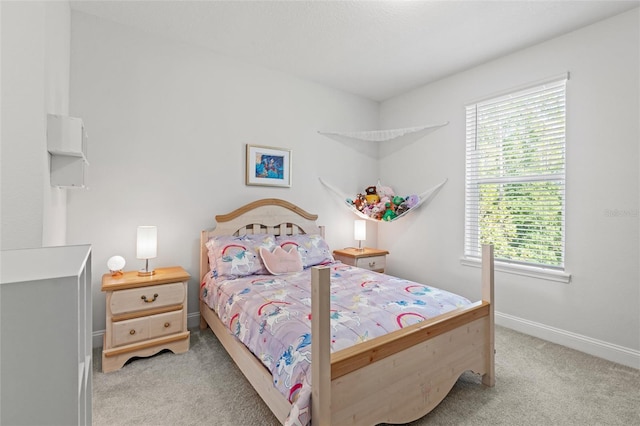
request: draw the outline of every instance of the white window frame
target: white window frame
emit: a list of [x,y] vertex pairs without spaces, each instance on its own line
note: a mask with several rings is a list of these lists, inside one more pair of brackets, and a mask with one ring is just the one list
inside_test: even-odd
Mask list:
[[[566,154],[563,158],[562,170],[547,174],[543,173],[536,173],[529,175],[510,175],[482,176],[478,173],[480,166],[480,160],[475,156],[477,144],[477,112],[479,108],[498,103],[507,104],[512,99],[518,99],[536,92],[562,88],[562,94],[566,99],[566,82],[570,75],[566,73],[561,76],[557,76],[475,101],[466,105],[466,145],[465,208],[465,233],[464,255],[461,261],[462,265],[480,267],[481,244],[480,239],[479,197],[480,185],[487,184],[503,185],[513,183],[552,182],[558,182],[562,189],[561,224],[561,260],[559,265],[548,265],[528,262],[521,259],[508,259],[500,257],[500,253],[496,253],[495,270],[502,271],[515,274],[561,282],[568,283],[572,276],[565,271],[565,242],[566,228],[564,221],[566,200],[565,184]],[[563,98],[563,111],[562,144],[566,153],[566,102]]]

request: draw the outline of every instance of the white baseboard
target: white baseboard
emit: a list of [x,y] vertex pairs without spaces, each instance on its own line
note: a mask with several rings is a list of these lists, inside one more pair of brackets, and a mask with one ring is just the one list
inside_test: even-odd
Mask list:
[[495,324],[554,343],[558,344],[595,356],[633,368],[640,369],[640,351],[624,347],[567,331],[499,312],[495,312]]
[[[105,330],[100,330],[92,332],[92,342],[93,348],[103,347],[103,343]],[[200,321],[200,315],[198,311],[194,313],[189,313],[187,316],[187,328],[194,328],[199,327]]]
[[194,313],[189,313],[187,316],[187,328],[195,328],[199,327],[200,323],[200,313],[198,312],[192,312]]
[[[568,347],[592,355],[633,368],[640,369],[640,351],[624,347],[585,336],[552,327],[499,312],[495,312],[495,321],[497,325],[503,326],[525,334]],[[187,314],[187,328],[193,328],[199,327],[200,316],[198,312]],[[93,331],[93,347],[102,347],[105,330]]]
[[97,330],[99,331],[94,331],[92,335],[92,340],[93,348],[99,348],[103,347],[103,342],[105,330]]

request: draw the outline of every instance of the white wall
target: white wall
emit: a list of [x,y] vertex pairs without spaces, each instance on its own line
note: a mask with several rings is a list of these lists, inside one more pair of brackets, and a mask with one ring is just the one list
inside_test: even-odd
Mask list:
[[2,46],[2,184],[2,249],[36,247],[41,245],[43,216],[43,187],[46,169],[44,165],[46,151],[44,142],[45,122],[43,107],[44,79],[44,44],[43,40],[45,17],[45,11],[41,4],[34,3],[25,4],[2,2],[2,12],[1,40]]
[[[373,128],[378,124],[378,104],[275,72],[234,61],[206,50],[158,38],[85,14],[72,12],[71,75],[71,113],[83,118],[88,132],[89,170],[89,190],[68,193],[68,243],[92,243],[94,252],[94,330],[99,331],[105,328],[104,294],[100,292],[101,273],[107,273],[106,260],[117,253],[125,257],[128,271],[140,268],[143,263],[135,258],[135,235],[137,225],[158,225],[158,258],[150,261],[153,267],[183,265],[192,275],[189,287],[189,314],[197,314],[198,287],[199,231],[214,225],[214,215],[228,212],[248,202],[265,197],[284,198],[321,217],[320,223],[327,226],[327,241],[334,247],[353,245],[352,216],[332,199],[318,181],[320,175],[338,182],[351,182],[354,190],[375,179],[376,168],[361,166],[368,163],[366,155],[317,134],[318,130]],[[292,148],[293,167],[292,188],[245,187],[245,143]]]
[[2,225],[1,245],[3,249],[34,247],[65,244],[66,198],[63,190],[51,188],[49,177],[49,156],[46,149],[46,113],[64,114],[68,112],[70,12],[68,2],[2,2],[0,6],[2,23],[1,28],[2,73],[1,82],[2,121],[1,210]]
[[[70,48],[70,9],[68,1],[56,1],[54,2],[46,2],[46,16],[44,40],[45,44],[44,72],[45,84],[44,102],[46,112],[51,114],[64,115],[69,115]],[[51,246],[64,245],[66,241],[67,203],[67,189],[50,187],[49,156],[47,154],[46,165],[44,194],[43,235],[43,246]]]
[[569,71],[571,75],[567,88],[566,270],[572,274],[572,282],[564,284],[503,273],[496,274],[496,306],[499,323],[627,364],[640,366],[639,221],[639,55],[640,50],[639,13],[637,9],[428,85],[382,103],[380,114],[381,128],[393,128],[449,120],[450,124],[416,143],[383,158],[380,164],[380,173],[384,180],[408,191],[426,189],[429,183],[448,176],[449,182],[427,208],[401,222],[379,227],[379,245],[390,250],[389,272],[426,280],[470,297],[480,297],[476,283],[480,270],[459,264],[464,248],[464,210],[465,104],[488,95]]

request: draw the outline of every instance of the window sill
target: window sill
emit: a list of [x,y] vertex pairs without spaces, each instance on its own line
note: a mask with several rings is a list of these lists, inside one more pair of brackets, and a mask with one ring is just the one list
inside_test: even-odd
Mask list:
[[[512,264],[495,260],[494,265],[494,270],[507,273],[558,282],[568,284],[571,280],[571,274],[561,271],[547,268]],[[461,260],[461,264],[465,266],[477,267],[481,267],[481,258],[463,257]]]

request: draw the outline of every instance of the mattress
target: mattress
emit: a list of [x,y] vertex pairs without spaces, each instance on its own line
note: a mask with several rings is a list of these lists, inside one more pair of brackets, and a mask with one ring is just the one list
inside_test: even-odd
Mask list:
[[[311,267],[300,272],[283,275],[253,275],[232,279],[215,278],[209,273],[203,280],[200,296],[217,314],[233,335],[247,346],[272,374],[274,386],[292,403],[292,410],[285,424],[310,424],[311,372]],[[331,280],[330,298],[331,352],[337,351],[470,304],[467,298],[433,287],[336,262],[329,265]]]

